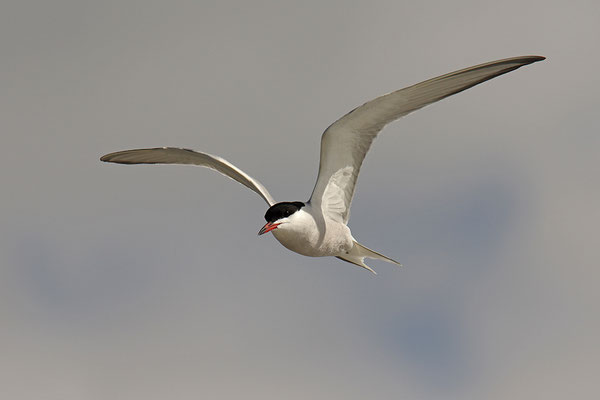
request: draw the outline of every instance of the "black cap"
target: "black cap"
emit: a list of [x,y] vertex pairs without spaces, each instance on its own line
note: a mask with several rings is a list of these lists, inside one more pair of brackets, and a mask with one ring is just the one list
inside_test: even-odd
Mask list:
[[305,203],[296,201],[297,202],[282,202],[275,204],[268,209],[265,215],[265,220],[272,223],[282,218],[288,217],[296,212],[306,205]]

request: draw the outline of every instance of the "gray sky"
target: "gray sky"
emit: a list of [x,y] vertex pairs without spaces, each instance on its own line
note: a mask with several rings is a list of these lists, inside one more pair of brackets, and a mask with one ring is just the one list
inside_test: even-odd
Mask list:
[[[0,173],[3,194],[0,215],[0,388],[11,399],[334,399],[472,399],[591,398],[600,372],[598,268],[599,187],[598,54],[600,6],[597,1],[344,2],[340,1],[168,2],[123,0],[117,1],[4,1],[0,7],[0,108],[3,144]],[[278,200],[307,200],[317,174],[319,134],[335,119],[373,97],[454,70],[487,61],[525,54],[545,55],[549,59],[501,77],[422,110],[386,128],[375,143],[362,169],[350,225],[357,240],[405,264],[402,269],[374,261],[378,276],[334,259],[310,259],[288,252],[271,237],[256,237],[266,206],[253,192],[208,170],[189,167],[129,167],[99,163],[101,154],[128,148],[170,145],[193,148],[225,157],[262,181]]]

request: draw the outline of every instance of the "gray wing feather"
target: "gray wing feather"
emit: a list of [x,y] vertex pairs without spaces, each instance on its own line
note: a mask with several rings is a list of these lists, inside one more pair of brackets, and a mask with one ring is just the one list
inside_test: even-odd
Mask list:
[[220,157],[187,149],[166,147],[161,148],[137,149],[116,152],[104,155],[100,159],[101,161],[124,164],[184,164],[195,165],[210,168],[240,183],[254,191],[262,197],[270,206],[276,203],[274,199],[263,185],[257,180],[253,178],[226,160]]
[[349,211],[358,175],[364,158],[374,139],[385,125],[418,109],[496,77],[521,67],[545,59],[540,56],[523,56],[489,62],[446,74],[382,96],[368,102],[350,112],[329,126],[322,135],[319,174],[310,201],[321,206],[322,210],[331,218],[347,224]]

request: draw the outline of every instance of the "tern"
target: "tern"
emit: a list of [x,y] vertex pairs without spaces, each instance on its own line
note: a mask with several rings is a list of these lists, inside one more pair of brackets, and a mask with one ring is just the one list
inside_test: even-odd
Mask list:
[[251,189],[263,198],[269,206],[264,217],[267,223],[258,231],[259,235],[271,232],[282,245],[293,252],[312,257],[333,256],[376,273],[364,262],[366,257],[400,265],[397,261],[368,248],[356,241],[347,225],[356,184],[362,163],[374,139],[387,124],[425,106],[526,65],[546,59],[541,56],[519,56],[485,63],[446,74],[378,97],[354,109],[329,126],[321,136],[320,164],[318,175],[311,197],[308,201],[277,202],[260,182],[223,158],[189,149],[168,147],[126,150],[103,155],[100,161],[124,164],[189,164],[213,169]]

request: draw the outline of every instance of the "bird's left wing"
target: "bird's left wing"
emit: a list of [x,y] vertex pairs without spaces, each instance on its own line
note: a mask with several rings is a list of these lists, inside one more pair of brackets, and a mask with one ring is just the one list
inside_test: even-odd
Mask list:
[[271,206],[275,203],[274,199],[263,185],[257,180],[253,178],[226,160],[220,157],[187,149],[166,147],[161,148],[137,149],[116,152],[104,155],[100,159],[101,161],[125,164],[186,164],[206,167],[214,170],[242,184],[257,193]]
[[322,135],[319,174],[310,201],[314,204],[320,206],[324,214],[339,222],[348,223],[349,211],[358,175],[364,158],[374,139],[385,125],[418,109],[498,76],[534,62],[541,61],[545,57],[535,56],[521,56],[485,63],[443,75],[382,96],[368,102],[350,112],[329,126]]

